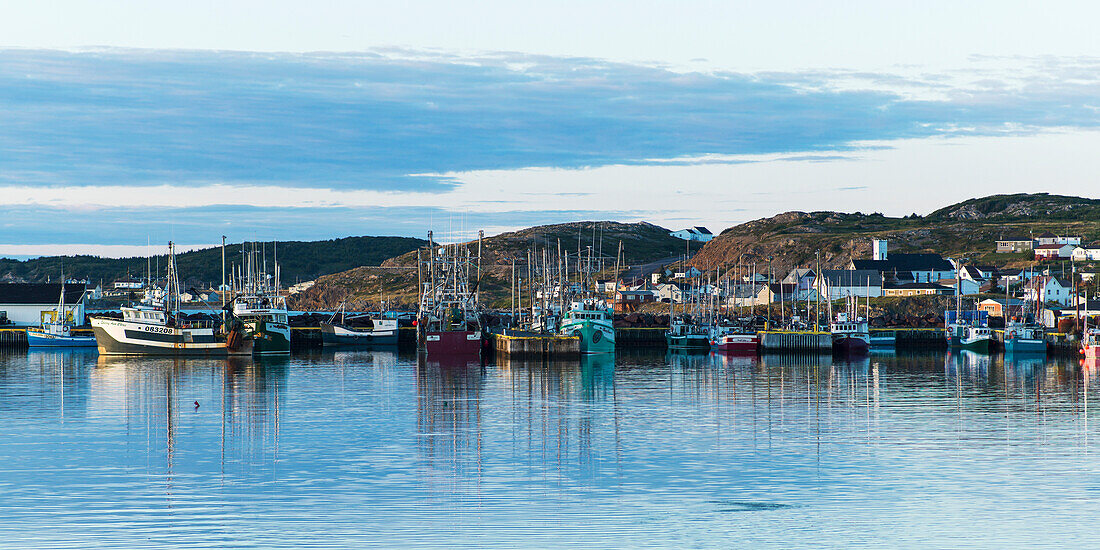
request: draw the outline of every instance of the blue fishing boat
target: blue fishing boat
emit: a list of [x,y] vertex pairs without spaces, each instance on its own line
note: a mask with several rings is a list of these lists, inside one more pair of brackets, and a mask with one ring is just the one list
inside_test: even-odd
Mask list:
[[77,335],[73,333],[73,327],[65,308],[65,279],[62,271],[60,296],[56,310],[43,312],[43,319],[40,328],[27,328],[27,337],[28,347],[96,347],[96,338],[92,335]]
[[27,341],[29,347],[96,347],[96,340],[94,335],[81,336],[73,334],[70,327],[62,323],[44,323],[41,328],[33,328],[27,329]]

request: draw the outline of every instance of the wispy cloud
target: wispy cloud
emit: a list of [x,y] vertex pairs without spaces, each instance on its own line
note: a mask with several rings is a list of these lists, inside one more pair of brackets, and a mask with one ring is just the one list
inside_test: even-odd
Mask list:
[[[0,153],[5,159],[1,182],[56,185],[141,184],[179,182],[290,183],[307,186],[408,191],[443,191],[453,182],[414,174],[546,166],[572,168],[711,154],[727,155],[836,150],[851,142],[956,133],[984,134],[1054,126],[1095,127],[1100,117],[1093,107],[1100,85],[1100,60],[1030,61],[1026,77],[1001,73],[1001,81],[983,74],[974,86],[951,86],[941,100],[913,100],[889,87],[946,87],[934,79],[836,71],[776,74],[690,73],[583,58],[561,58],[504,53],[473,56],[402,50],[354,54],[260,54],[225,52],[113,50],[78,52],[10,50],[0,53],[0,107],[6,114],[0,130]],[[835,89],[836,82],[866,82],[865,89]]]
[[[372,218],[371,208],[386,206],[417,215],[448,212],[463,174],[531,168],[576,169],[616,166],[692,165],[800,161],[814,164],[861,161],[869,141],[882,149],[895,140],[927,137],[1019,135],[1055,128],[1100,127],[1100,60],[1091,58],[975,58],[969,71],[927,73],[918,68],[900,68],[896,74],[834,70],[776,73],[696,72],[583,58],[501,53],[466,55],[435,51],[390,49],[360,53],[272,54],[268,53],[97,49],[81,51],[0,50],[0,184],[10,191],[0,201],[6,218],[28,222],[43,211],[44,205],[73,211],[94,204],[98,210],[81,214],[107,240],[134,239],[105,225],[138,207],[150,212],[171,211],[180,224],[227,223],[218,214],[263,228],[268,214],[298,210],[304,233],[328,236],[356,233],[356,217]],[[498,195],[484,201],[530,201],[510,211],[524,213],[523,226],[540,219],[539,195]],[[560,189],[583,199],[586,189]],[[239,208],[249,204],[261,207],[255,215]],[[403,221],[391,212],[384,217],[399,226]],[[478,198],[464,195],[462,209]],[[102,195],[83,196],[77,187]]]

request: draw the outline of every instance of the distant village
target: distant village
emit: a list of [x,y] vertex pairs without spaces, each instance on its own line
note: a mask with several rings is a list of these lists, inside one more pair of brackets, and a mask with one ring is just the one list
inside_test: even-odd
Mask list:
[[[840,300],[852,296],[863,298],[904,297],[931,295],[967,297],[967,308],[984,310],[992,317],[1015,316],[1027,306],[1047,327],[1055,327],[1061,318],[1100,315],[1100,300],[1085,297],[1084,285],[1096,279],[1097,272],[1082,268],[1100,260],[1100,247],[1086,247],[1081,236],[1062,236],[1047,232],[1037,236],[1005,238],[990,243],[991,250],[1017,258],[1025,253],[1035,260],[1035,267],[1023,269],[969,263],[966,258],[947,258],[935,253],[890,253],[887,239],[873,240],[871,258],[851,260],[845,269],[820,269],[815,266],[798,267],[786,273],[775,273],[767,263],[741,266],[722,273],[722,284],[717,281],[714,273],[704,273],[684,261],[658,267],[649,272],[635,272],[618,281],[606,280],[598,282],[609,297],[614,295],[617,313],[631,313],[645,308],[647,303],[680,304],[705,301],[728,308],[779,305],[795,310],[816,301]],[[56,309],[61,287],[59,283],[0,283],[0,325],[34,326],[42,322],[43,315]],[[69,279],[65,286],[66,316],[77,325],[84,324],[88,303],[121,302],[138,298],[148,281],[135,277],[128,277],[105,284]],[[194,308],[217,308],[220,304],[220,295],[226,289],[212,285],[208,288],[191,287],[180,293],[181,302]],[[706,227],[697,226],[669,233],[674,237],[704,244],[715,237]],[[282,290],[287,296],[306,290],[315,283],[307,280]]]
[[[710,300],[728,307],[748,307],[788,303],[791,309],[817,301],[839,300],[848,297],[871,298],[931,295],[967,297],[967,308],[986,311],[991,317],[1019,316],[1026,306],[1049,327],[1055,327],[1060,319],[1067,316],[1094,316],[1100,314],[1100,299],[1086,299],[1083,283],[1096,279],[1097,271],[1078,269],[1080,265],[1100,260],[1100,248],[1084,247],[1081,236],[1062,236],[1046,232],[1033,238],[1007,238],[989,244],[998,253],[1031,254],[1037,265],[1031,268],[1012,268],[969,263],[966,258],[946,258],[936,253],[890,253],[888,239],[873,240],[871,258],[851,260],[845,269],[821,269],[819,274],[813,266],[795,268],[784,274],[771,272],[770,265],[740,266],[737,273],[730,273],[733,284],[719,284],[712,274],[705,274],[692,266],[674,265],[619,281],[616,299],[621,313],[636,311],[645,303],[680,304]],[[715,236],[704,227],[698,226],[669,233],[677,238],[706,243]],[[615,282],[605,281],[607,293],[615,290]]]

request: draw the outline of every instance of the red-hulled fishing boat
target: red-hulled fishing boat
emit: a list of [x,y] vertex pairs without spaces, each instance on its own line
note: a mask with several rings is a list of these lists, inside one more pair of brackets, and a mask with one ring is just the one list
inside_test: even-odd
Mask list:
[[[483,232],[479,232],[476,256],[470,250],[469,243],[438,247],[433,240],[432,232],[428,232],[427,260],[422,253],[418,253],[418,276],[420,280],[421,294],[419,310],[416,322],[419,349],[430,356],[479,356],[482,350],[484,336],[480,326],[480,311],[477,288],[480,278],[480,255]],[[473,269],[477,278],[472,286],[469,280]]]

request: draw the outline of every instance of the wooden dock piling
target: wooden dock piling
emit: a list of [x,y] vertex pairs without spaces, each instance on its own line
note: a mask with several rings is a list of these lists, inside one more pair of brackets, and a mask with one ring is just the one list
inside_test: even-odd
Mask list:
[[25,349],[28,347],[26,330],[25,328],[0,328],[0,349]]

